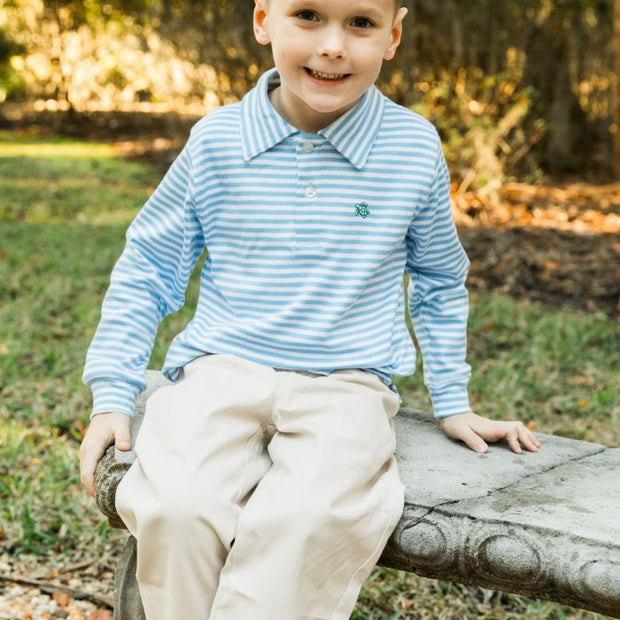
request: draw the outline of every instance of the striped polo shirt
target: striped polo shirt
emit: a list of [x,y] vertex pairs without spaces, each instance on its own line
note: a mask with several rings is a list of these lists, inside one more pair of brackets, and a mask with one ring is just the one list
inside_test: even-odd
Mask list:
[[94,393],[93,414],[115,410],[132,416],[136,396],[145,386],[145,370],[160,320],[183,307],[189,275],[206,246],[208,254],[201,273],[200,293],[195,316],[171,344],[163,372],[174,381],[188,362],[204,354],[225,353],[277,368],[327,373],[342,368],[370,369],[383,377],[412,374],[415,367],[415,349],[405,323],[404,269],[409,273],[409,310],[423,358],[424,377],[437,418],[469,411],[467,388],[470,370],[465,361],[468,306],[465,280],[469,263],[457,236],[451,213],[449,176],[436,129],[419,115],[393,103],[372,86],[355,106],[317,134],[299,131],[280,116],[269,101],[268,91],[280,83],[276,70],[270,70],[240,102],[217,109],[196,124],[185,147],[127,231],[125,248],[114,268],[99,324],[87,356],[84,379]]

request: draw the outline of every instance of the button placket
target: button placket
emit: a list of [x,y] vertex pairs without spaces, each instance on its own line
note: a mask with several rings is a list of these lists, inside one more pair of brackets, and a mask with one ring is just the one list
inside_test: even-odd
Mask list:
[[295,242],[296,252],[313,253],[320,252],[323,243],[320,222],[317,221],[317,205],[315,200],[319,193],[316,175],[316,167],[319,160],[315,142],[308,136],[301,135],[297,146],[298,186],[298,199],[295,216],[296,223]]
[[[312,140],[308,139],[303,139],[300,145],[300,149],[302,154],[307,155],[313,152],[314,148],[314,144]],[[311,199],[317,196],[317,189],[314,183],[310,180],[305,186],[304,190],[304,194],[306,198]],[[308,163],[306,159],[302,155],[300,163],[300,169],[305,168],[304,164]]]

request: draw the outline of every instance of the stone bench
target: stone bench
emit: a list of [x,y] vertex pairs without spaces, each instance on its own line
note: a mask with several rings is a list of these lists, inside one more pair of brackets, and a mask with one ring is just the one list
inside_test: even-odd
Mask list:
[[[620,618],[620,449],[608,449],[602,445],[548,435],[539,434],[543,446],[539,453],[513,454],[506,445],[495,444],[482,456],[447,438],[430,415],[403,407],[395,419],[398,461],[401,477],[407,488],[404,513],[380,560],[382,566],[414,572],[419,575],[547,599]],[[98,465],[96,475],[97,503],[113,527],[123,527],[114,508],[115,488],[135,456],[133,452],[122,453],[111,447]],[[115,578],[115,617],[125,620],[144,619],[135,577],[135,540],[130,536],[121,556]],[[132,437],[136,436],[148,396],[167,381],[159,372],[147,371],[148,389],[140,395],[132,425]]]

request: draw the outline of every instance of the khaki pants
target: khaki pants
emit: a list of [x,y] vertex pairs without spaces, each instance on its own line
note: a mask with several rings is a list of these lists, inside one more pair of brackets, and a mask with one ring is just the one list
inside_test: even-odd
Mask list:
[[392,418],[398,410],[399,399],[375,374],[360,370],[340,370],[328,376],[312,376],[274,369],[228,355],[209,355],[189,363],[180,382],[161,388],[148,400],[145,418],[135,446],[138,457],[118,487],[116,501],[118,512],[137,541],[137,579],[148,620],[345,620],[350,617],[360,591],[403,512],[404,492],[394,456],[395,440]]

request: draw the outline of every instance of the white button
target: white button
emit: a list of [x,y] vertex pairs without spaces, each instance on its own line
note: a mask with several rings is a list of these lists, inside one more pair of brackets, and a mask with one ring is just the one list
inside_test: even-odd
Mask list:
[[317,191],[315,187],[315,186],[311,185],[311,184],[306,186],[305,190],[305,194],[307,198],[314,198],[316,195]]
[[304,153],[308,153],[312,151],[314,147],[314,146],[313,142],[309,141],[304,141],[302,145],[302,150]]

